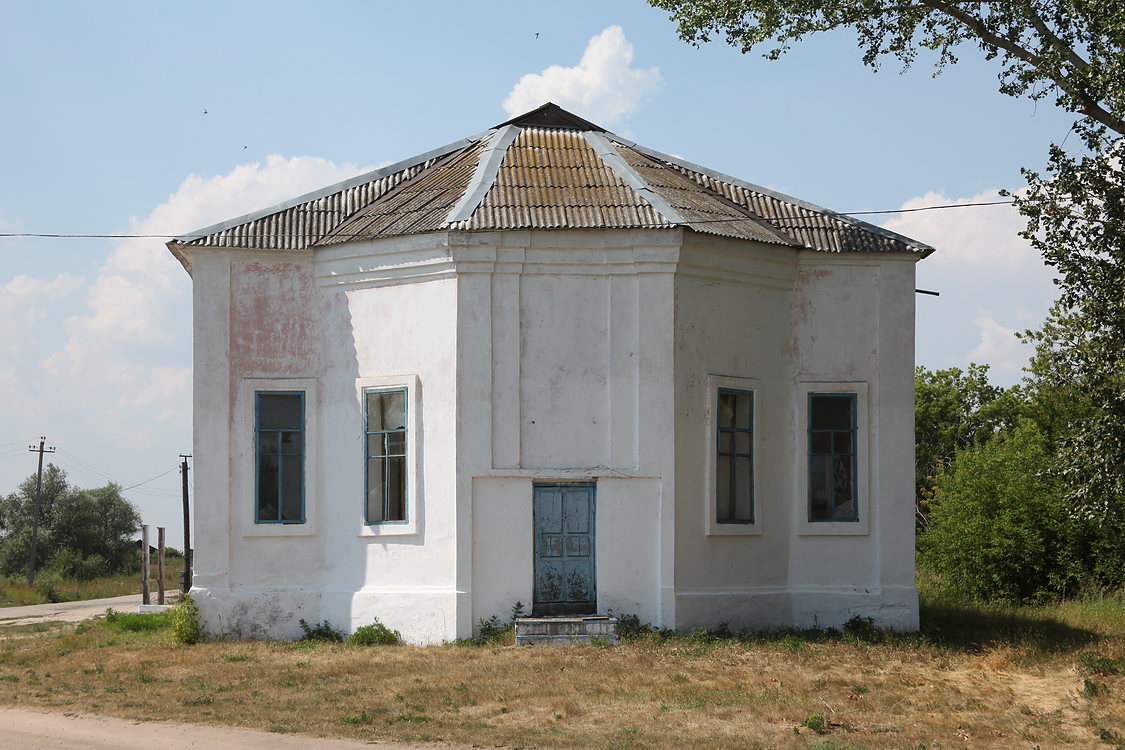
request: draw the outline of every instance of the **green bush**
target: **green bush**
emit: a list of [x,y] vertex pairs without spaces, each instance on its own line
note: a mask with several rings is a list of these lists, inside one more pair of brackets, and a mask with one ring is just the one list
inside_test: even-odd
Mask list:
[[1066,549],[1072,526],[1055,480],[1048,474],[1049,458],[1045,438],[1034,424],[1024,419],[1011,433],[997,435],[983,443],[958,451],[952,465],[938,476],[935,486],[931,527],[919,538],[919,566],[937,574],[942,586],[957,596],[975,600],[1012,604],[1046,599],[1067,589],[1079,577]]
[[303,633],[302,641],[311,642],[340,642],[344,640],[344,635],[341,631],[336,629],[326,620],[318,624],[310,626],[303,618],[299,620],[299,625]]
[[372,624],[362,626],[358,628],[346,639],[347,643],[358,646],[391,645],[399,643],[401,639],[400,633],[385,626],[376,618]]
[[199,610],[191,596],[184,595],[172,612],[172,637],[175,642],[187,645],[195,644],[200,640],[202,633]]
[[35,592],[42,597],[49,603],[58,603],[68,601],[69,598],[62,589],[62,578],[54,571],[41,574],[37,577],[33,587]]

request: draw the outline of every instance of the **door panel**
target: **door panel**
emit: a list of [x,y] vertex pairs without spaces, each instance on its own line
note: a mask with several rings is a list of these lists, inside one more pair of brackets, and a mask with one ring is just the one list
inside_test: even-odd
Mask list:
[[533,615],[566,614],[592,614],[596,612],[594,544],[594,484],[568,484],[564,485],[535,485],[533,501],[535,545]]

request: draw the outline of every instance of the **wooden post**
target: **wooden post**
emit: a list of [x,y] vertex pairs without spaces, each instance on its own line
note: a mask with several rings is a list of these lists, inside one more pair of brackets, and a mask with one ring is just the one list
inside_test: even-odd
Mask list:
[[149,578],[151,561],[149,551],[149,528],[147,524],[142,524],[141,556],[142,578],[142,603],[147,605],[151,603]]
[[160,605],[165,605],[165,527],[158,527],[158,599],[157,603]]

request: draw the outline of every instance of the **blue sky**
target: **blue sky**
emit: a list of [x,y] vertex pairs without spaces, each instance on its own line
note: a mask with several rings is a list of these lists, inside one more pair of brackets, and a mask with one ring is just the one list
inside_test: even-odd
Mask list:
[[[877,75],[864,67],[848,33],[810,39],[775,63],[714,43],[696,49],[680,41],[666,15],[638,0],[521,4],[449,2],[9,2],[1,4],[0,89],[0,232],[174,234],[220,221],[480,131],[548,99],[648,146],[844,212],[994,199],[996,189],[1020,187],[1020,166],[1040,167],[1049,142],[1063,139],[1071,120],[1048,104],[1009,99],[997,93],[996,66],[967,48],[960,63],[936,78],[925,55],[906,75],[890,60]],[[61,450],[54,459],[83,487],[111,478],[130,486],[170,469],[190,446],[190,280],[158,240],[0,238],[0,396],[0,494],[35,470],[25,443],[40,433]],[[936,246],[939,252],[919,265],[919,286],[943,293],[919,299],[917,362],[932,368],[987,361],[999,383],[1016,383],[1028,353],[1011,333],[1040,323],[1053,297],[1050,272],[1015,234],[1022,224],[1007,206],[879,216],[874,221]],[[178,477],[175,471],[126,493],[149,521],[179,535]]]

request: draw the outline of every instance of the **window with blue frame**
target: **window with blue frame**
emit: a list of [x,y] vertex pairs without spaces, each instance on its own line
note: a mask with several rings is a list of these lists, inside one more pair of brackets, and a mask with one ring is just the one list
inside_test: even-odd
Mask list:
[[305,428],[304,392],[288,392],[256,391],[255,396],[256,443],[256,523],[304,523],[304,484]]
[[716,522],[722,524],[753,524],[754,520],[753,409],[753,392],[722,388],[718,390],[716,477]]
[[858,521],[857,480],[857,417],[858,395],[854,393],[810,393],[808,399],[808,456],[809,521]]
[[366,492],[365,517],[368,524],[406,521],[407,505],[407,390],[403,388],[391,389],[369,389],[364,392],[365,400]]

